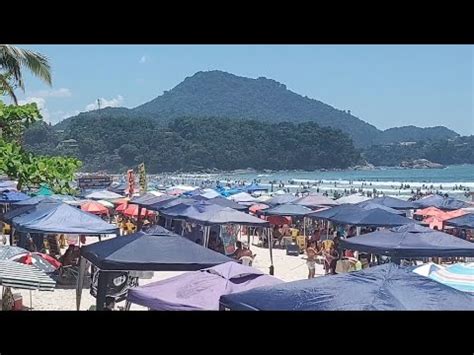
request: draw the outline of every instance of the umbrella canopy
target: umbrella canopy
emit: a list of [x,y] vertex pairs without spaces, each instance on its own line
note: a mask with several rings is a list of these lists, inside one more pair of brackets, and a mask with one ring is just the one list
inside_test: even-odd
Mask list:
[[311,194],[306,196],[305,196],[295,199],[297,200],[292,201],[293,204],[309,207],[334,206],[339,204],[338,202],[328,197],[321,194]]
[[374,198],[370,201],[377,204],[394,209],[401,210],[415,209],[416,207],[413,203],[409,201],[405,201],[400,199],[388,196],[382,196],[384,197],[380,197]]
[[[180,197],[173,197],[171,198],[163,198],[158,202],[151,204],[147,204],[145,205],[148,209],[160,211],[182,204],[192,205],[198,201],[192,198]],[[165,196],[160,196],[163,197]]]
[[[140,208],[138,205],[130,203],[123,211],[122,213],[127,216],[130,217],[138,217],[139,209]],[[142,208],[140,214],[140,216],[144,217],[152,214],[152,211],[148,211],[146,208]]]
[[301,217],[313,212],[312,210],[308,208],[301,205],[297,205],[288,203],[289,204],[283,204],[267,209],[263,210],[262,213],[267,216],[271,216],[275,215],[280,216],[288,216]]
[[31,197],[21,192],[15,191],[5,191],[1,193],[0,194],[0,203],[13,203],[28,199]]
[[103,191],[95,191],[85,196],[87,199],[100,200],[112,200],[116,199],[123,198],[123,196],[114,192],[105,190],[101,190]]
[[22,210],[10,220],[16,230],[26,233],[47,233],[80,234],[90,235],[111,234],[117,233],[117,227],[104,221],[99,217],[64,203],[55,203],[41,202],[34,206],[26,206],[21,208]]
[[419,209],[413,214],[418,215],[425,217],[428,217],[435,216],[433,217],[442,216],[444,213],[445,212],[435,207],[425,207],[427,208]]
[[355,250],[401,258],[430,257],[470,257],[474,256],[474,244],[451,235],[414,224],[413,224],[387,230],[383,230],[341,240],[339,246],[343,249]]
[[53,195],[53,191],[49,188],[45,186],[41,186],[37,193],[35,194],[38,196],[48,196]]
[[[140,204],[153,199],[157,199],[155,198],[159,196],[156,196],[155,194],[148,192],[141,196],[133,197],[130,201],[131,203]],[[123,201],[126,202],[128,201]]]
[[358,194],[354,194],[352,195],[344,196],[336,200],[339,204],[356,204],[365,201],[370,200],[371,198]]
[[85,202],[80,205],[81,210],[87,212],[100,215],[107,214],[109,213],[108,209],[102,204],[98,202],[90,200]]
[[121,204],[117,207],[115,209],[116,212],[122,212],[122,213],[127,209],[128,203],[124,203],[122,204]]
[[276,205],[290,203],[296,200],[298,198],[293,195],[294,194],[290,194],[284,193],[286,194],[277,195],[272,197],[270,200],[266,201],[267,204],[275,206]]
[[325,210],[312,213],[307,216],[309,217],[319,219],[323,219],[331,221],[335,223],[340,224],[359,226],[388,227],[399,226],[413,223],[415,222],[411,219],[394,214],[378,208],[367,210],[361,207],[353,205],[341,205]]
[[42,271],[46,273],[51,273],[57,270],[61,265],[61,263],[52,257],[50,255],[36,252],[31,253],[27,253],[26,255],[19,255],[12,259],[14,261],[19,262],[23,264],[32,265]]
[[249,211],[253,213],[257,213],[257,212],[268,208],[271,207],[267,205],[262,203],[256,203],[258,204],[254,204],[249,207]]
[[[112,201],[113,204],[119,206],[117,205],[126,204],[130,201],[130,198],[127,197],[118,199]],[[101,201],[106,201],[104,200],[98,200]]]
[[378,208],[383,210],[394,214],[402,215],[405,213],[404,212],[399,210],[382,205],[381,205],[377,203],[371,201],[373,200],[369,200],[355,205],[361,207],[367,210],[372,210],[370,209]]
[[454,289],[413,272],[411,267],[404,267],[389,263],[379,266],[373,267],[359,271],[286,283],[258,288],[243,292],[222,296],[219,302],[225,307],[234,310],[284,310],[288,311],[331,310],[474,310],[474,296]]
[[56,282],[43,272],[37,268],[30,265],[27,265],[13,261],[0,260],[0,284],[5,287],[10,287],[20,289],[47,291],[51,291],[55,289]]
[[417,208],[436,207],[442,210],[454,210],[471,206],[469,203],[450,197],[445,197],[438,195],[431,195],[412,202]]
[[232,260],[227,257],[195,243],[183,237],[166,235],[151,235],[143,232],[139,232],[128,236],[118,237],[85,246],[81,248],[81,255],[102,270],[126,270],[149,271],[194,271],[203,268],[210,267]]
[[5,246],[0,246],[0,260],[10,260],[17,256],[22,255],[28,254],[28,250],[16,246],[4,245]]
[[253,196],[246,192],[239,192],[235,194],[234,194],[229,197],[228,198],[233,201],[238,202],[251,202],[255,201],[255,198]]
[[255,202],[262,202],[266,203],[268,201],[272,199],[272,196],[268,195],[262,195],[258,197],[255,200]]
[[237,211],[231,208],[221,206],[209,203],[210,202],[201,201],[191,205],[181,204],[163,211],[162,214],[167,217],[174,218],[180,218],[197,222],[201,224],[209,225],[220,224],[232,224],[251,225],[264,226],[269,224],[261,219],[242,212]]
[[459,228],[468,229],[474,229],[474,213],[469,213],[462,216],[446,220],[445,223],[447,225]]
[[102,200],[98,200],[97,202],[104,206],[108,208],[114,208],[114,203],[108,202],[110,201]]
[[282,281],[272,276],[263,274],[260,270],[231,261],[209,268],[187,273],[174,277],[131,289],[128,291],[128,301],[147,307],[154,310],[218,310],[220,296],[248,290],[257,287],[273,285],[282,283]]
[[[434,264],[431,265],[429,272],[427,276],[432,279],[443,284],[464,292],[469,292],[474,294],[474,263],[462,264],[463,263],[459,263],[448,266],[442,266]],[[417,268],[413,271],[417,272]]]
[[237,203],[231,200],[225,198],[221,196],[217,197],[216,197],[208,199],[207,202],[218,205],[223,207],[227,207],[240,211],[245,211],[249,208],[248,207]]

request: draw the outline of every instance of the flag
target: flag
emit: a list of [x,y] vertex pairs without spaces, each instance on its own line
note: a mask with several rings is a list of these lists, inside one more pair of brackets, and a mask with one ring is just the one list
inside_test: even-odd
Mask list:
[[144,163],[142,163],[138,166],[139,174],[139,179],[140,189],[142,194],[146,193],[147,189],[147,178],[146,174],[145,167]]

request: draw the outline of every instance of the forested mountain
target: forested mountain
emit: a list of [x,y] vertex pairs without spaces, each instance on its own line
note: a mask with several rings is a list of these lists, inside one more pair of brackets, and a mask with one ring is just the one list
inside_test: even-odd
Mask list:
[[456,164],[474,164],[474,136],[466,136],[453,139],[436,140],[419,142],[414,144],[406,145],[397,144],[379,145],[373,146],[367,149],[363,153],[363,157],[369,162],[378,166],[397,166],[403,161],[418,159],[426,159],[433,162],[445,165]]
[[71,120],[69,125],[61,133],[44,123],[38,124],[31,128],[25,136],[25,148],[41,154],[66,154],[76,156],[84,162],[84,171],[103,171],[120,173],[145,161],[148,173],[183,171],[195,171],[208,169],[229,170],[249,168],[278,170],[289,169],[315,170],[321,168],[345,168],[360,163],[360,153],[354,147],[350,138],[340,131],[320,126],[313,122],[297,123],[270,123],[248,120],[213,118],[182,118],[173,120],[163,127],[150,118],[134,118],[106,116],[94,117],[83,115],[81,119]]
[[131,118],[149,118],[163,125],[176,118],[185,117],[201,118],[206,117],[215,117],[254,120],[272,123],[283,122],[315,122],[320,125],[339,129],[351,136],[355,146],[360,147],[393,142],[430,139],[434,137],[442,139],[454,137],[456,133],[443,127],[424,129],[410,126],[382,131],[347,112],[338,109],[317,100],[302,96],[287,89],[285,85],[274,80],[261,77],[257,79],[247,78],[216,70],[217,71],[199,72],[187,78],[175,87],[147,103],[132,109],[120,108],[109,108],[83,113],[57,124],[57,129],[65,129],[72,121],[88,117]]

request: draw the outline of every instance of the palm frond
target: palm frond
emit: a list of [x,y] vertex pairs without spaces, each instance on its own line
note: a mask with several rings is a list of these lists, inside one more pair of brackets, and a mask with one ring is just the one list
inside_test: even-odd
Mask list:
[[0,91],[2,91],[12,99],[15,105],[18,105],[18,101],[13,88],[10,83],[5,76],[0,74]]

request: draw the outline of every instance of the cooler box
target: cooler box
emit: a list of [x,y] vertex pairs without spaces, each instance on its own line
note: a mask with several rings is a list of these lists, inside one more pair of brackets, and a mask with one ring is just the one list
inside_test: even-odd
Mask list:
[[300,252],[300,250],[299,246],[295,243],[291,243],[286,246],[286,254],[288,255],[299,256]]

